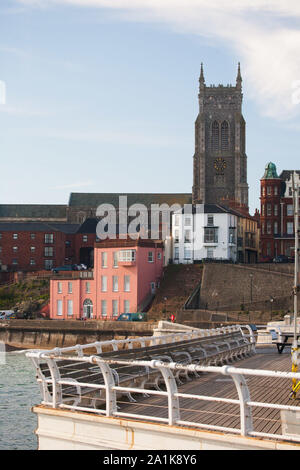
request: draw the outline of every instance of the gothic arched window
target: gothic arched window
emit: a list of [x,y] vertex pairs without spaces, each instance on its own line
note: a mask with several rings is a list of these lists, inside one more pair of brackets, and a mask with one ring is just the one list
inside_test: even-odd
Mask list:
[[226,150],[225,151],[229,149],[229,126],[227,121],[223,121],[221,127],[221,149],[222,151]]
[[215,151],[219,150],[219,123],[216,121],[214,121],[212,125],[212,151]]

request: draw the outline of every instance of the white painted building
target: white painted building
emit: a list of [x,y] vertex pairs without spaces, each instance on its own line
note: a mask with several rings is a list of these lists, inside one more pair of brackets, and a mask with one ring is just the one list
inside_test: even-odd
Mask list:
[[228,260],[235,262],[237,259],[237,216],[231,210],[218,205],[210,204],[199,204],[195,205],[186,205],[183,210],[173,214],[172,225],[173,251],[173,263],[191,263],[205,259]]

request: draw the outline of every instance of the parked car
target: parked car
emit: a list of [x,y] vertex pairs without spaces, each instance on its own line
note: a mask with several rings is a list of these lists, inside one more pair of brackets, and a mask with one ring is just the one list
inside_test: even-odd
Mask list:
[[274,264],[275,263],[287,263],[289,262],[289,258],[287,256],[283,255],[279,255],[277,256],[273,259]]
[[261,258],[260,256],[259,262],[262,263],[272,263],[273,259],[271,256],[262,256]]
[[6,320],[15,319],[17,318],[17,314],[13,311],[1,311],[0,314],[0,320]]
[[146,313],[138,312],[136,313],[124,313],[120,315],[117,319],[117,321],[146,321]]
[[87,270],[87,266],[85,264],[81,263],[81,264],[76,265],[78,271],[79,270]]
[[52,268],[52,272],[56,273],[60,271],[71,271],[78,270],[78,269],[77,265],[73,264],[75,265],[66,265],[58,267]]

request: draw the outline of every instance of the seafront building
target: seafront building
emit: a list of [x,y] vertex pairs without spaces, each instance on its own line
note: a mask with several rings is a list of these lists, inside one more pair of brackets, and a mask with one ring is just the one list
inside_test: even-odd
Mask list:
[[114,240],[110,239],[95,243],[94,252],[94,270],[64,273],[53,277],[50,282],[50,319],[106,319],[115,320],[123,313],[131,313],[142,311],[149,305],[159,285],[163,270],[163,241],[145,240],[139,238],[135,240],[129,238],[125,240],[119,239]]
[[[270,162],[266,165],[264,174],[260,181],[261,192],[260,196],[261,204],[261,255],[263,259],[270,260],[279,255],[284,255],[290,257],[294,257],[295,234],[294,227],[294,213],[292,183],[293,170],[284,170],[278,175],[275,163]],[[295,173],[296,177],[295,184],[300,184],[300,172],[298,169]]]

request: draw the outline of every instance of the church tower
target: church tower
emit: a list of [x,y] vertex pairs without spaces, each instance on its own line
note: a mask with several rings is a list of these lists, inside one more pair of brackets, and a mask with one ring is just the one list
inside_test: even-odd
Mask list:
[[231,200],[248,207],[247,160],[245,149],[245,121],[242,115],[242,79],[239,63],[235,86],[214,85],[206,86],[202,63],[199,81],[199,112],[195,124],[195,153],[193,159],[193,203],[222,203],[223,198]]

